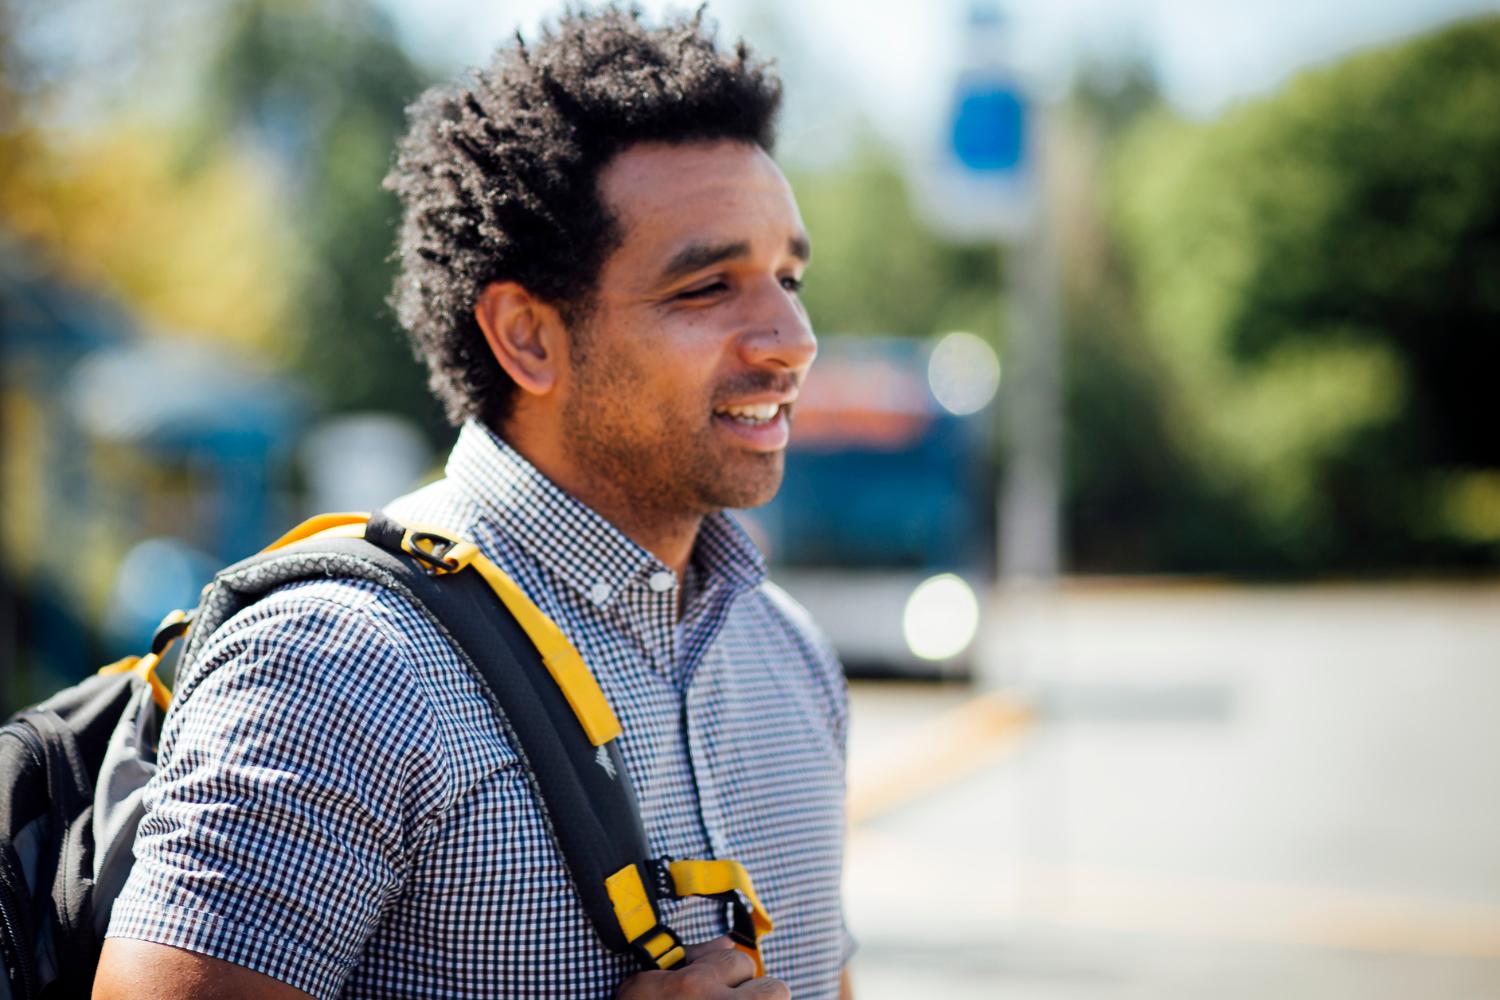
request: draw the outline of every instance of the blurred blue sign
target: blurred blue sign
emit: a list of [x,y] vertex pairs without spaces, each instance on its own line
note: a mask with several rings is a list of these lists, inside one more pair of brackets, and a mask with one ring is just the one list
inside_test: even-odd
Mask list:
[[1017,172],[1023,165],[1026,152],[1025,138],[1027,110],[1021,95],[1012,83],[1003,79],[991,77],[960,80],[952,129],[952,146],[957,159],[969,170],[985,174]]
[[934,227],[950,238],[961,240],[1008,241],[1022,238],[1035,224],[1036,121],[1037,110],[1015,75],[999,64],[965,70],[956,80],[949,119],[936,123],[934,138],[937,156],[914,172],[912,183],[916,204]]

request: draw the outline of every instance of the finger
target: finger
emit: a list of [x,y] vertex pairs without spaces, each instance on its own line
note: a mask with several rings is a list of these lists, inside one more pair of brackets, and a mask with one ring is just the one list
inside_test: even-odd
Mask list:
[[666,995],[667,984],[673,973],[656,970],[649,970],[635,974],[624,981],[617,991],[615,1000],[635,1000]]
[[722,936],[707,941],[685,947],[686,961],[692,962],[717,952],[732,949],[734,945],[732,940],[727,936]]
[[745,981],[733,991],[734,996],[759,1000],[790,1000],[791,995],[788,987],[782,980],[766,977],[761,977]]
[[724,950],[716,950],[699,958],[686,967],[683,974],[699,981],[704,987],[715,986],[736,986],[754,977],[756,972],[754,961],[746,954],[732,947]]

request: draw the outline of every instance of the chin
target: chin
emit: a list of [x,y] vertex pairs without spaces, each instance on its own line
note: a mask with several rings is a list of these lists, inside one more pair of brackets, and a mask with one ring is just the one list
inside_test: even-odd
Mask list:
[[778,452],[755,457],[763,460],[756,463],[757,468],[736,470],[720,476],[708,494],[713,499],[710,505],[713,510],[755,508],[770,502],[776,494],[782,482],[784,467],[784,453]]

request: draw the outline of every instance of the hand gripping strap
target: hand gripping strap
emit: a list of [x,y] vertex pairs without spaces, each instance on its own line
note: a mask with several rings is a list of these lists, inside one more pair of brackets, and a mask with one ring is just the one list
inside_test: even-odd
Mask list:
[[702,896],[722,899],[731,904],[734,915],[730,936],[737,948],[749,955],[755,962],[757,976],[764,976],[765,970],[759,946],[760,939],[773,931],[774,925],[770,916],[758,899],[747,871],[738,861],[724,859],[720,860],[672,860],[667,867],[677,897]]

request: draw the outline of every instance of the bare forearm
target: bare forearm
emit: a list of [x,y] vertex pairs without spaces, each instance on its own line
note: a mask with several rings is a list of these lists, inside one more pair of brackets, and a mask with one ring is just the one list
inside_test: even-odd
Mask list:
[[308,994],[262,974],[234,964],[182,949],[132,939],[114,938],[106,941],[98,968],[92,995],[93,1000],[125,1000],[147,996],[160,1000],[312,1000]]

